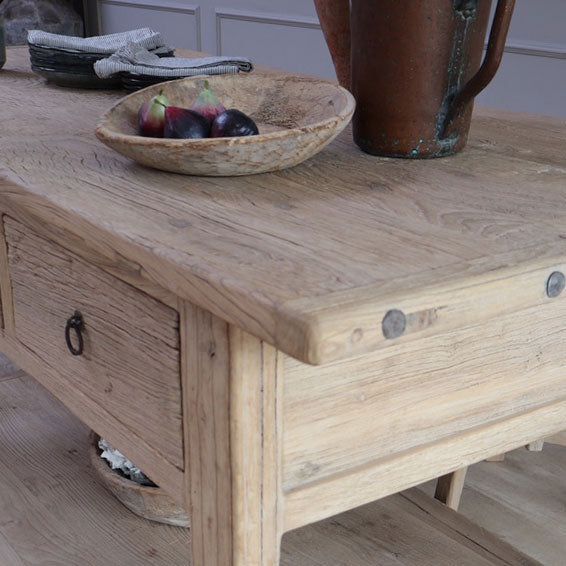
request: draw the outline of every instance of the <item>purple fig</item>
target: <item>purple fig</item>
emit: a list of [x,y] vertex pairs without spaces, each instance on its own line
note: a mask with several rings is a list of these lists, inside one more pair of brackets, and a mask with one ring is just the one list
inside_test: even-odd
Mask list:
[[164,138],[182,138],[186,139],[205,138],[209,136],[210,130],[210,120],[199,113],[192,110],[173,106],[169,106],[165,109],[164,118],[165,122],[164,131]]
[[226,110],[225,108],[215,94],[210,90],[208,81],[205,81],[205,86],[194,103],[193,104],[190,109],[199,113],[208,118],[212,122],[218,115]]
[[137,120],[138,126],[138,133],[143,136],[154,137],[163,137],[164,127],[164,118],[165,108],[171,104],[167,98],[162,93],[161,89],[158,94],[142,104],[138,112]]
[[215,118],[212,124],[210,137],[225,137],[244,136],[257,135],[259,132],[256,124],[251,118],[239,110],[235,109],[230,109],[224,111]]

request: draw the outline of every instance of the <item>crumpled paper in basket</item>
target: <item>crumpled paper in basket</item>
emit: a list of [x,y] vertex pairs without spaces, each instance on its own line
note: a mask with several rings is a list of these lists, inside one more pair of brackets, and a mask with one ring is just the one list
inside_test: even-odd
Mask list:
[[147,476],[120,452],[112,447],[108,442],[101,438],[98,443],[98,447],[102,452],[100,456],[108,462],[113,470],[120,470],[123,474],[123,475],[141,485],[155,485]]

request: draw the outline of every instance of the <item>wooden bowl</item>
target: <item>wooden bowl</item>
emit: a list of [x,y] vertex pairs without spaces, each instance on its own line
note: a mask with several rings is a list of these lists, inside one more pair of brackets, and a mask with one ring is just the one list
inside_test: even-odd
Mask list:
[[[192,175],[219,176],[244,175],[284,169],[298,164],[316,154],[347,126],[356,105],[351,93],[334,83],[306,76],[258,74],[248,75],[228,75],[187,78],[154,85],[126,96],[105,113],[96,129],[96,135],[104,143],[118,152],[144,165],[167,171]],[[252,117],[256,121],[260,134],[255,136],[182,140],[144,137],[137,135],[137,113],[140,105],[163,89],[164,95],[176,106],[189,108],[204,87],[204,80],[209,80],[211,90],[217,95],[226,108],[237,108]]]
[[176,503],[163,489],[156,487],[143,486],[122,476],[111,468],[106,461],[101,458],[98,446],[99,436],[92,432],[89,437],[89,456],[92,466],[106,488],[123,504],[134,513],[149,520],[176,526],[189,528],[189,518],[186,510]]

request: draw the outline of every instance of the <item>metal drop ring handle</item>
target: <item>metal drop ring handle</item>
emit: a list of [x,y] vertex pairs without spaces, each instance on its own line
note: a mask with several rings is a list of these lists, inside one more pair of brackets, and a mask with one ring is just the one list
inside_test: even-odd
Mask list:
[[[82,333],[84,327],[84,323],[82,315],[77,309],[73,315],[67,320],[65,328],[65,338],[67,346],[72,355],[77,356],[83,354],[84,344]],[[78,345],[76,348],[71,341],[71,332],[72,328],[75,332]]]

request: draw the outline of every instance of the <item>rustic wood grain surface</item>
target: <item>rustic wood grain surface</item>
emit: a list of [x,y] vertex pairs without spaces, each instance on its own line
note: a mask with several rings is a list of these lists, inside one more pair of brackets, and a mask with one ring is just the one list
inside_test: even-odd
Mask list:
[[45,566],[49,564],[58,566],[135,564],[155,566],[186,564],[186,546],[191,538],[188,530],[149,522],[131,513],[99,482],[87,458],[89,429],[35,381],[27,376],[22,376],[0,382],[0,416],[2,420],[2,432],[0,439],[2,481],[0,485],[0,563],[4,566]]
[[[409,161],[371,157],[356,149],[347,130],[319,155],[288,171],[240,178],[192,178],[146,169],[104,147],[92,134],[99,117],[124,93],[82,91],[52,86],[30,72],[26,49],[10,49],[1,82],[3,135],[0,144],[0,201],[6,212],[22,206],[42,223],[65,228],[100,247],[110,267],[128,256],[131,269],[153,285],[162,286],[306,362],[320,363],[372,350],[387,344],[380,331],[383,314],[405,301],[414,319],[444,329],[461,325],[460,312],[464,307],[467,324],[518,306],[502,300],[515,294],[505,290],[507,280],[514,290],[521,282],[516,278],[532,264],[543,276],[566,257],[565,120],[484,110],[475,113],[468,149],[456,156],[437,160]],[[418,326],[401,338],[409,340],[420,331]]]
[[[8,262],[12,284],[17,337],[29,351],[42,359],[46,371],[61,378],[68,389],[77,390],[110,413],[129,430],[139,434],[168,460],[182,470],[184,466],[182,436],[181,388],[178,319],[177,312],[67,252],[62,248],[42,238],[12,219],[5,219],[7,238],[10,242]],[[76,309],[81,312],[84,322],[84,352],[78,356],[70,356],[65,339],[65,325]],[[72,332],[71,338],[76,347],[77,339]]]
[[[387,461],[400,453],[446,439],[457,431],[461,434],[524,413],[566,397],[566,385],[562,344],[565,337],[566,302],[559,301],[496,317],[484,323],[409,342],[361,356],[320,366],[308,366],[289,357],[285,357],[284,444],[285,449],[284,486],[291,490],[368,462]],[[516,442],[536,440],[539,432],[532,421],[531,434]],[[470,443],[470,455],[480,449],[480,443]],[[445,457],[456,455],[454,451],[445,451]],[[438,467],[439,460],[431,459],[429,463]],[[381,487],[389,482],[381,478]],[[424,472],[424,462],[418,470]],[[563,401],[562,415],[566,407]]]

